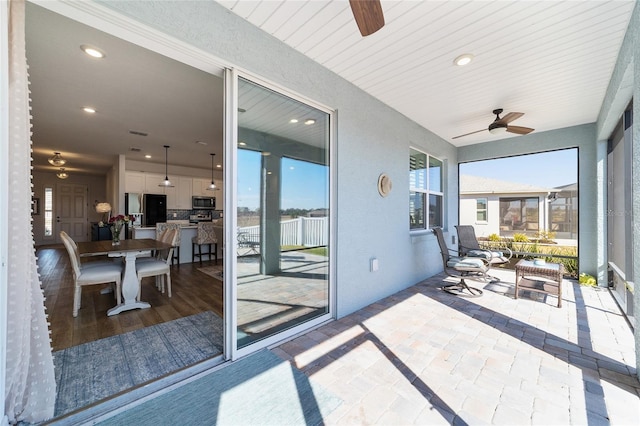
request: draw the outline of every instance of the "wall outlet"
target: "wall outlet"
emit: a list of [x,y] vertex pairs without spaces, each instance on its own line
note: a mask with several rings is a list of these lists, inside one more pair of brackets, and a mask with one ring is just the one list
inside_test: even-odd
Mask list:
[[371,258],[370,263],[370,271],[373,272],[377,272],[379,268],[379,262],[377,258]]
[[175,211],[173,214],[174,219],[175,218],[177,217],[177,213]]

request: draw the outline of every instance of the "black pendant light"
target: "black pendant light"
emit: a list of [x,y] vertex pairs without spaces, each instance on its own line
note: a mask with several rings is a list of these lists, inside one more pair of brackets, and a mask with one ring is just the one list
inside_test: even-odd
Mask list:
[[211,182],[209,186],[208,185],[207,190],[214,191],[218,190],[218,189],[214,182],[214,160],[215,154],[213,153],[209,155],[211,155]]
[[158,186],[163,187],[174,187],[168,177],[168,150],[170,146],[164,145],[165,151],[165,177],[164,181],[159,184]]

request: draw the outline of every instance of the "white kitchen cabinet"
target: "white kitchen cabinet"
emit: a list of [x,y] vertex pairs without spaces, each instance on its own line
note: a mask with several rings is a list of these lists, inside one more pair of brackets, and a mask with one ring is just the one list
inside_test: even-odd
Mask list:
[[164,176],[155,174],[145,173],[145,188],[144,193],[155,194],[166,194],[165,189],[174,189],[172,188],[166,188],[158,185],[164,181]]
[[137,172],[125,172],[125,192],[132,193],[144,193],[145,185],[145,173]]
[[142,193],[161,194],[165,194],[165,188],[158,186],[164,179],[164,176],[156,174],[152,174],[143,172],[131,172],[127,171],[125,174],[125,192],[132,193]]
[[210,179],[193,178],[192,183],[192,188],[193,196],[211,196],[211,191],[208,191],[207,189],[210,183]]
[[182,177],[171,178],[174,188],[164,188],[167,199],[167,208],[170,209],[191,210],[192,180],[192,178]]

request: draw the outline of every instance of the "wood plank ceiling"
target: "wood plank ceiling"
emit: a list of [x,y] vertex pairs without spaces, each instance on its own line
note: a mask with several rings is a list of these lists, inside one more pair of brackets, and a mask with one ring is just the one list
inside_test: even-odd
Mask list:
[[[524,117],[511,124],[535,128],[536,132],[595,122],[634,6],[635,1],[440,1],[382,0],[386,24],[381,30],[365,38],[360,36],[347,0],[276,1],[219,0],[223,6],[341,76],[443,138],[458,146],[516,136],[508,133],[501,137],[484,132],[454,140],[454,136],[486,128],[495,118],[491,111],[496,108],[525,113]],[[464,67],[454,66],[453,59],[466,52],[475,55],[472,63]]]

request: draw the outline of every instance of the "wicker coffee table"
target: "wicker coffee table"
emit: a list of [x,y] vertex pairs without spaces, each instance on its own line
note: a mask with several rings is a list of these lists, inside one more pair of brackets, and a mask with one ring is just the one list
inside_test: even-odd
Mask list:
[[525,260],[520,260],[515,267],[516,280],[515,297],[517,300],[519,291],[523,289],[536,292],[553,295],[558,298],[558,302],[557,307],[560,308],[562,303],[562,284],[564,268],[562,264],[549,263],[541,264],[537,264],[533,261]]

